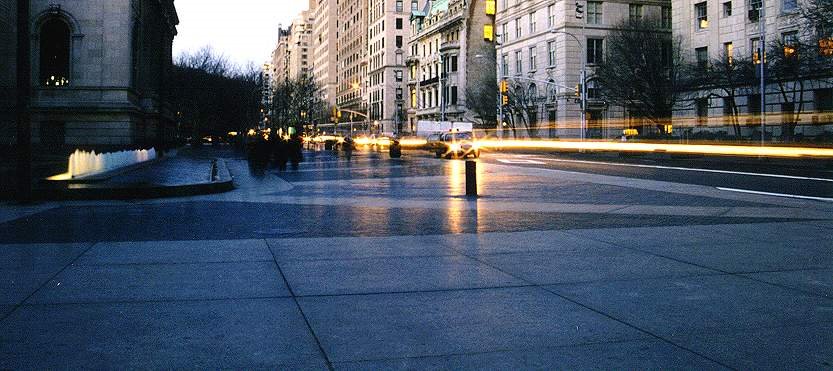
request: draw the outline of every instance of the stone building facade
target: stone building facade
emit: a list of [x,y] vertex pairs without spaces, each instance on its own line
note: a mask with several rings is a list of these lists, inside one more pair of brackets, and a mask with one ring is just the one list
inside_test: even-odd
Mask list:
[[338,79],[337,72],[338,61],[337,55],[338,17],[337,10],[338,0],[315,0],[314,14],[313,31],[313,59],[312,66],[315,79],[321,89],[319,93],[321,99],[329,106],[336,106],[336,91]]
[[420,11],[412,11],[407,59],[409,95],[408,114],[408,125],[411,132],[420,121],[478,122],[475,112],[467,107],[466,96],[467,89],[477,89],[476,85],[483,84],[496,88],[495,44],[484,39],[484,27],[494,23],[492,16],[486,14],[487,0],[430,0],[421,2]]
[[[368,42],[368,0],[341,0],[338,4],[337,62],[338,80],[336,92],[336,103],[339,109],[352,111],[367,114],[367,102]],[[347,121],[352,115],[353,121],[365,121],[364,117],[345,112],[342,120]]]
[[405,57],[407,52],[409,21],[412,10],[418,10],[418,0],[369,0],[368,89],[369,119],[380,127],[381,132],[389,134],[402,132],[406,118],[405,103],[405,91],[407,90]]
[[[819,34],[801,15],[799,9],[801,2],[786,0],[674,0],[673,33],[681,42],[682,51],[693,64],[712,65],[727,58],[752,60],[760,69],[761,41],[761,26],[764,25],[767,53],[773,52],[772,43],[790,44],[790,40],[812,45],[817,43]],[[693,134],[703,133],[750,138],[760,138],[762,104],[758,74],[756,79],[737,86],[731,95],[719,85],[713,89],[690,92],[675,110],[675,127]],[[801,110],[795,134],[804,136],[833,135],[833,66],[831,52],[824,57],[820,50],[818,57],[827,61],[827,73],[818,78],[806,79],[800,92],[789,82],[778,84],[770,73],[770,63],[766,61],[764,119],[768,136],[780,137],[782,133],[781,125],[785,112]],[[833,35],[827,34],[828,40],[833,46]]]
[[[172,42],[177,32],[178,16],[172,0],[31,0],[30,11],[32,83],[31,115],[33,143],[58,148],[97,148],[158,145],[174,139],[176,127],[175,116],[166,103],[167,89],[165,83],[172,68]],[[0,49],[0,84],[3,88],[0,97],[0,108],[4,113],[0,127],[5,128],[4,138],[14,132],[13,116],[16,94],[14,89],[17,73],[16,61],[17,39],[16,0],[0,0]]]
[[498,79],[506,80],[511,88],[522,89],[527,107],[524,117],[504,117],[504,120],[515,120],[519,135],[549,138],[575,138],[581,136],[581,103],[576,94],[576,88],[581,82],[582,66],[587,68],[586,138],[611,138],[621,136],[628,121],[633,120],[625,109],[607,104],[599,94],[593,78],[594,71],[605,55],[606,39],[613,28],[630,18],[657,19],[671,32],[671,2],[664,0],[631,0],[580,1],[584,12],[577,16],[576,2],[556,2],[540,0],[498,0],[496,23],[499,45],[497,49]]

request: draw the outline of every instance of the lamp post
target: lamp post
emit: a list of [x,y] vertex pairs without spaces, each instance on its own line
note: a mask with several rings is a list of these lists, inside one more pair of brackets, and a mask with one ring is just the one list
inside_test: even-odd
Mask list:
[[766,88],[765,84],[766,60],[766,37],[765,0],[761,0],[761,7],[759,16],[760,28],[760,80],[761,102],[760,104],[761,108],[761,147],[765,146],[766,120]]
[[579,45],[582,50],[581,58],[582,62],[580,81],[581,118],[580,129],[580,137],[583,142],[585,138],[586,121],[587,101],[587,89],[586,85],[587,75],[586,67],[587,59],[587,47],[586,43],[582,43],[580,39],[575,35],[566,31],[554,30],[550,30],[550,34],[563,34],[573,38]]

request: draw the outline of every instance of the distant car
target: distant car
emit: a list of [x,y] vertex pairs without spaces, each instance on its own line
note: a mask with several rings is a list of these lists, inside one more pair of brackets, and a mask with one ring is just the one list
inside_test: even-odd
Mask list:
[[425,149],[431,152],[435,152],[444,147],[442,143],[442,138],[444,133],[440,132],[436,132],[427,136],[426,140]]
[[476,144],[472,132],[452,132],[450,133],[446,133],[441,136],[440,147],[435,150],[436,157],[455,158],[464,158],[470,156],[474,158],[479,158],[480,154],[480,151]]

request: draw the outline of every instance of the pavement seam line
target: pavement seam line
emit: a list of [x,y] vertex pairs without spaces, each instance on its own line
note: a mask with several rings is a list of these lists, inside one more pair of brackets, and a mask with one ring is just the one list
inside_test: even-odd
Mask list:
[[543,285],[537,285],[525,279],[488,262],[467,254],[460,250],[449,247],[450,248],[456,250],[461,254],[503,273],[521,281],[531,284],[542,290],[569,302],[584,308],[616,322],[631,328],[667,343],[682,350],[693,354],[732,370],[737,370],[737,368],[732,367],[694,350],[685,347],[650,331],[641,328],[624,320],[618,318],[601,310],[594,308],[549,289]]
[[86,249],[73,259],[56,273],[47,279],[39,286],[34,290],[25,298],[15,305],[13,306],[12,310],[5,315],[0,318],[0,324],[4,321],[26,304],[32,297],[40,291],[44,289],[47,285],[71,266],[92,249],[96,245],[100,242],[97,241],[95,242],[90,242]]
[[[609,244],[616,247],[646,254],[701,268],[714,271],[723,274],[704,275],[699,276],[732,276],[737,278],[744,279],[776,287],[790,291],[798,292],[810,296],[833,300],[833,297],[823,294],[813,292],[798,288],[766,281],[746,276],[747,274],[766,273],[777,273],[780,271],[766,272],[756,272],[750,273],[742,272],[732,272],[717,268],[703,265],[695,262],[691,262],[650,251],[640,249],[621,245],[617,243],[607,242],[592,237],[579,235],[571,233],[571,229],[563,232],[579,237],[585,238],[594,241]],[[813,270],[830,270],[821,268]],[[796,270],[786,270],[787,272]],[[803,269],[807,271],[812,269]]]
[[657,339],[644,338],[639,339],[628,339],[593,342],[585,342],[565,345],[543,346],[528,348],[505,348],[486,351],[482,351],[421,355],[399,357],[362,359],[356,360],[340,361],[335,363],[345,364],[369,362],[378,362],[404,360],[414,360],[451,357],[460,356],[470,356],[494,354],[513,352],[542,351],[572,348],[577,348],[600,345],[623,344],[645,342],[657,342]]
[[321,355],[324,359],[326,365],[329,371],[334,371],[335,369],[318,336],[312,326],[307,316],[299,302],[297,297],[294,292],[284,273],[268,239],[263,239],[269,252],[273,255],[273,260],[280,275],[290,294],[292,299],[304,322],[310,334],[313,338]]

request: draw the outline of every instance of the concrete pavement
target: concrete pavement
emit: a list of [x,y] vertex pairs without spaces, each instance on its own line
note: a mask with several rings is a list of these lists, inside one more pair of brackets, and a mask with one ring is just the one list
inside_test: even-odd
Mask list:
[[465,199],[460,162],[435,160],[408,153],[402,160],[389,160],[384,154],[358,153],[349,161],[326,154],[310,154],[298,173],[252,172],[240,156],[222,152],[238,187],[230,193],[163,200],[53,202],[24,207],[2,204],[0,214],[0,368],[276,368],[299,369],[724,369],[821,369],[833,367],[833,207],[829,203],[724,192],[699,185],[483,163],[479,166],[481,199]]

